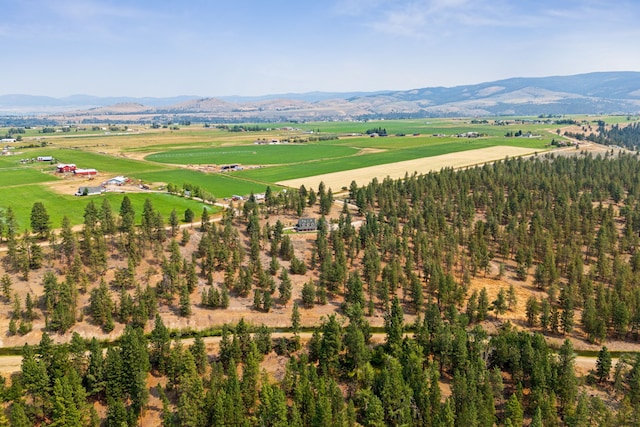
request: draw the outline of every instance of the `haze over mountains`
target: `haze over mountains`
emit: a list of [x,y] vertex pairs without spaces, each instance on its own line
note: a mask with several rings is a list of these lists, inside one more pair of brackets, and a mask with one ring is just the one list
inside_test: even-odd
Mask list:
[[253,97],[212,97],[180,96],[168,98],[97,97],[85,95],[77,95],[61,98],[24,95],[0,95],[0,114],[47,114],[55,116],[63,115],[66,120],[75,121],[112,119],[121,120],[154,121],[180,117],[184,118],[227,121],[236,120],[252,121],[279,120],[345,120],[369,118],[395,118],[418,117],[567,114],[640,114],[640,72],[599,72],[579,75],[533,78],[514,78],[478,84],[452,87],[431,87],[400,91],[334,93],[316,92],[296,94],[281,94]]

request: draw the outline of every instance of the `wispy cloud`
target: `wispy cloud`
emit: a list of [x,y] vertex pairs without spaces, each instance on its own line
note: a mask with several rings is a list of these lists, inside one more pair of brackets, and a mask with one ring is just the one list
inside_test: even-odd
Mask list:
[[599,0],[571,0],[559,3],[551,0],[521,0],[517,2],[506,0],[398,0],[392,1],[338,0],[334,9],[338,13],[357,17],[360,22],[378,32],[390,35],[419,38],[441,37],[446,34],[488,27],[494,29],[506,28],[537,29],[544,27],[550,28],[568,22],[584,22],[606,17],[608,22],[629,19],[620,15],[620,11],[625,9],[638,11],[637,3],[625,1],[623,5],[612,7],[610,2]]

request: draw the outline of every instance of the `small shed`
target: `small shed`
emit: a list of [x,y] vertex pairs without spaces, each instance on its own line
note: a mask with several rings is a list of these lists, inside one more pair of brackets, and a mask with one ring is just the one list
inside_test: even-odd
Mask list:
[[296,231],[302,232],[305,231],[316,231],[317,229],[317,222],[315,218],[299,218],[296,227],[295,226]]
[[53,156],[39,156],[35,159],[39,162],[52,162],[53,160]]
[[77,196],[98,195],[105,191],[103,187],[94,187],[82,186],[84,187],[79,187],[77,192],[74,194]]

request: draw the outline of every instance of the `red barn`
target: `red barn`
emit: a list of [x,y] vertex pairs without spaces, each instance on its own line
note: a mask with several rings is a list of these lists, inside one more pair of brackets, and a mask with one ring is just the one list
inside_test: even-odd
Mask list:
[[92,176],[97,175],[97,170],[95,169],[76,169],[73,171],[75,175],[86,176]]
[[76,165],[74,164],[60,164],[58,165],[57,166],[57,172],[59,173],[63,173],[72,172],[76,170]]

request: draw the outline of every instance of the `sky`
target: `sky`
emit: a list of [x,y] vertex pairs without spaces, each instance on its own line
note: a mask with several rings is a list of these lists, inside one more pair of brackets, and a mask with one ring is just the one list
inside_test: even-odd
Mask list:
[[0,94],[23,94],[61,97],[77,94],[104,96],[162,97],[183,95],[206,96],[252,96],[289,93],[400,90],[438,86],[450,87],[516,77],[538,77],[577,74],[598,71],[640,71],[640,0],[191,0],[183,2],[159,0],[0,0],[0,52],[2,59],[0,75]]

